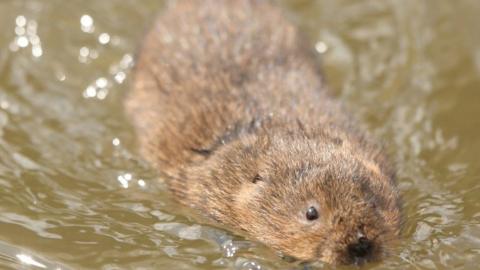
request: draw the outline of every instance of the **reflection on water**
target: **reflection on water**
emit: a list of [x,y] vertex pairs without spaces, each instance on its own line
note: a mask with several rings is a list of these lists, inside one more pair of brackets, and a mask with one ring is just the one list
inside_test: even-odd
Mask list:
[[[155,173],[135,153],[134,136],[123,115],[121,100],[128,88],[129,72],[134,62],[135,49],[149,22],[162,7],[162,1],[150,0],[69,1],[51,0],[0,1],[0,179],[0,269],[283,269],[301,266],[283,261],[270,250],[221,229],[198,223],[191,213],[172,202]],[[282,1],[289,15],[312,39],[311,45],[318,53],[331,87],[386,145],[397,162],[399,181],[405,203],[405,223],[404,238],[391,257],[379,264],[368,265],[367,269],[477,269],[476,261],[480,260],[480,166],[478,162],[480,123],[480,38],[477,34],[480,12],[480,2],[472,0],[386,1],[322,0]]]
[[26,267],[30,267],[34,269],[42,269],[65,270],[69,270],[69,268],[55,263],[48,262],[47,260],[37,257],[32,257],[31,252],[27,252],[20,248],[1,242],[0,243],[0,266],[3,269],[7,268],[10,269],[26,269]]
[[38,23],[34,20],[27,21],[24,15],[18,15],[15,20],[16,24],[15,30],[16,36],[15,40],[11,43],[9,47],[11,51],[15,52],[22,48],[26,48],[31,45],[31,52],[33,57],[37,58],[42,56],[43,52],[40,39],[37,33]]

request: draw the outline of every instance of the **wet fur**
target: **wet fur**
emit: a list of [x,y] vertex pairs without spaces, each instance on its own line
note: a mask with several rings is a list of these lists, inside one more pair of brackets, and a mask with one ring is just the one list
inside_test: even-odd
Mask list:
[[[133,88],[126,99],[126,111],[136,129],[142,154],[167,177],[167,183],[179,202],[199,210],[211,219],[244,231],[251,236],[284,253],[303,260],[320,260],[337,264],[356,263],[346,252],[346,248],[362,233],[374,241],[374,250],[368,261],[382,257],[392,240],[398,236],[400,223],[399,197],[394,180],[394,173],[381,149],[352,120],[340,103],[329,96],[315,61],[302,44],[302,39],[294,26],[284,18],[278,8],[262,0],[187,0],[174,2],[156,21],[141,47],[134,76]],[[305,211],[312,204],[318,207],[321,218],[313,223],[305,220]]]

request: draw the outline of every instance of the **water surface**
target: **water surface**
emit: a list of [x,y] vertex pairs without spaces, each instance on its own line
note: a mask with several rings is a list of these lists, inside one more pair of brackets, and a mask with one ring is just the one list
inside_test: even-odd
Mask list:
[[[148,24],[164,6],[163,1],[151,0],[64,1],[58,0],[5,0],[0,2],[0,182],[0,269],[289,269],[302,267],[281,260],[269,249],[244,240],[230,232],[201,223],[172,202],[155,173],[136,153],[134,133],[123,115],[122,98],[127,90],[136,47]],[[397,165],[400,186],[405,203],[405,228],[403,238],[393,255],[381,263],[368,265],[365,269],[477,269],[480,257],[480,163],[477,159],[480,152],[480,38],[478,31],[480,20],[480,2],[473,0],[386,0],[342,0],[292,1],[282,0],[288,15],[312,39],[311,46],[317,51],[332,89],[364,122],[375,136],[384,141]]]

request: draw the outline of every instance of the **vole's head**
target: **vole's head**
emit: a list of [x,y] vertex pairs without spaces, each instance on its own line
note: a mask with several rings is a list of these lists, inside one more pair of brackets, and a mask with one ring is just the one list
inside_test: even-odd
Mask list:
[[360,264],[382,258],[399,234],[400,220],[399,200],[392,174],[380,161],[381,157],[373,153],[374,149],[337,138],[311,139],[284,136],[280,135],[257,141],[240,152],[239,161],[234,159],[232,165],[237,167],[228,178],[242,180],[241,188],[235,191],[232,210],[234,212],[236,225],[266,244],[275,248],[284,254],[306,261],[320,260],[332,264]]

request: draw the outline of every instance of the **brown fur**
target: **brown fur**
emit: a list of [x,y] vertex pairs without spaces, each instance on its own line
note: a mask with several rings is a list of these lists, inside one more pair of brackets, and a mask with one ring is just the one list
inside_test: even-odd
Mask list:
[[[247,232],[251,236],[287,255],[304,260],[321,260],[335,264],[359,262],[348,253],[348,247],[362,235],[373,241],[373,250],[366,260],[379,259],[399,233],[400,221],[399,198],[394,181],[394,174],[381,150],[355,125],[339,103],[330,97],[312,58],[301,45],[301,39],[295,27],[283,17],[280,11],[267,2],[259,0],[186,0],[171,6],[156,22],[144,41],[136,67],[133,88],[126,100],[126,109],[137,131],[142,154],[167,177],[168,185],[181,203],[197,209],[214,220]],[[308,221],[304,215],[309,206],[316,206],[321,217],[315,221]]]

